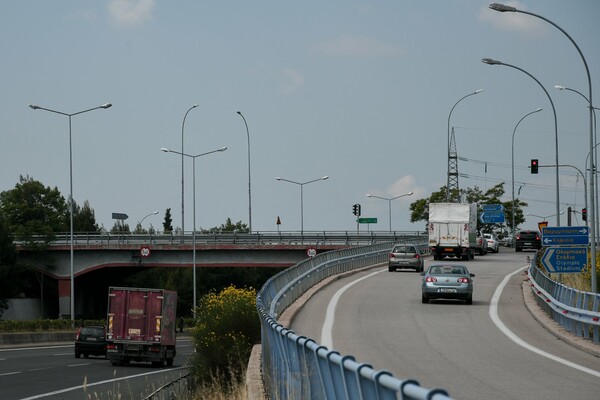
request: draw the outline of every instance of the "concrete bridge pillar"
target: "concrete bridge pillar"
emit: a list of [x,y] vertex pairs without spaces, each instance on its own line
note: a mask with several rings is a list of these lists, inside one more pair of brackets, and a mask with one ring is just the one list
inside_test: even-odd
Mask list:
[[66,315],[70,315],[70,297],[71,289],[70,282],[71,284],[70,278],[58,278],[58,286],[59,308],[59,315],[64,319]]

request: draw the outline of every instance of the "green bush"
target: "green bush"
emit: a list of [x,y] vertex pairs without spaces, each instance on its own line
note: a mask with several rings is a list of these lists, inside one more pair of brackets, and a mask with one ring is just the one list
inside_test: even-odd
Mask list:
[[215,380],[238,381],[242,379],[254,343],[260,341],[260,324],[256,307],[256,289],[238,289],[230,285],[218,294],[210,293],[201,298],[196,312],[197,318],[192,334],[195,352],[191,359],[191,368],[194,375],[200,384]]

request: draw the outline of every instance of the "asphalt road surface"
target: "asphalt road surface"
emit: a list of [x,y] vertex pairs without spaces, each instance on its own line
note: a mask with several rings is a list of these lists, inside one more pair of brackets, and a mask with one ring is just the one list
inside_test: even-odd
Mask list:
[[[353,355],[358,362],[370,364],[377,370],[388,370],[400,379],[415,379],[425,388],[444,388],[455,399],[600,399],[600,359],[557,338],[534,319],[524,304],[522,285],[526,277],[522,271],[511,274],[527,265],[528,252],[518,253],[501,247],[500,253],[477,256],[472,262],[447,261],[466,265],[475,275],[473,304],[449,300],[432,301],[428,304],[421,304],[420,275],[412,271],[387,272],[387,267],[371,269],[340,279],[321,289],[301,308],[289,327],[298,334],[307,336],[343,355]],[[335,311],[326,318],[327,308]],[[445,262],[429,260],[426,264]],[[497,303],[497,319],[493,308]]]
[[128,366],[112,366],[108,360],[102,357],[93,357],[76,359],[74,355],[73,344],[52,345],[38,347],[0,348],[0,400],[27,399],[61,400],[80,399],[141,399],[153,392],[159,387],[185,374],[187,370],[183,365],[192,351],[192,342],[185,339],[177,339],[177,356],[174,361],[174,366],[167,368],[154,368],[148,363],[132,363]]

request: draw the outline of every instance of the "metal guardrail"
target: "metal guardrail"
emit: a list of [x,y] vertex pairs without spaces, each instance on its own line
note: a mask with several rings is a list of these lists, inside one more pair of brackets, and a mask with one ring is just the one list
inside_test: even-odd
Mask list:
[[[416,380],[402,380],[394,377],[390,372],[383,370],[374,370],[370,365],[357,362],[352,355],[341,356],[337,351],[330,350],[311,339],[297,334],[278,323],[276,319],[290,305],[311,287],[328,277],[386,261],[393,242],[323,253],[287,269],[269,279],[257,294],[257,308],[261,322],[262,340],[262,366],[263,378],[268,396],[272,399],[326,399],[330,400],[359,399],[415,399],[449,400],[448,393],[442,389],[428,389],[421,387]],[[426,244],[425,239],[418,241],[410,241],[420,245]]]
[[581,291],[574,289],[552,280],[537,267],[537,254],[529,266],[528,273],[536,300],[539,306],[557,322],[570,332],[586,339],[591,339],[595,345],[600,345],[600,294]]
[[[427,238],[427,232],[408,231],[381,232],[377,231],[364,232],[342,231],[311,231],[297,232],[293,231],[261,232],[257,231],[252,233],[238,232],[206,233],[197,232],[195,240],[197,244],[239,244],[258,245],[281,244],[317,244],[362,245],[369,245],[379,243],[397,242],[401,240]],[[167,233],[119,234],[95,232],[91,233],[78,233],[74,235],[74,245],[102,245],[109,246],[113,244],[186,245],[192,245],[194,239],[192,233]],[[59,233],[50,245],[70,245],[70,233]],[[43,241],[41,235],[39,241]]]

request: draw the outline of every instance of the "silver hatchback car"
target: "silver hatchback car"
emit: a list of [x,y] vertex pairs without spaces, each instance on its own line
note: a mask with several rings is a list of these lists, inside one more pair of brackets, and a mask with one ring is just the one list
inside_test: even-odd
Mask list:
[[394,272],[398,269],[413,269],[417,272],[422,272],[424,269],[424,261],[422,255],[417,247],[413,245],[395,245],[389,254],[389,258],[388,262],[389,272]]
[[467,304],[472,304],[473,286],[473,278],[475,275],[469,272],[466,266],[454,264],[435,264],[430,266],[426,272],[422,272],[422,303],[428,303],[430,299],[457,299],[466,301]]

